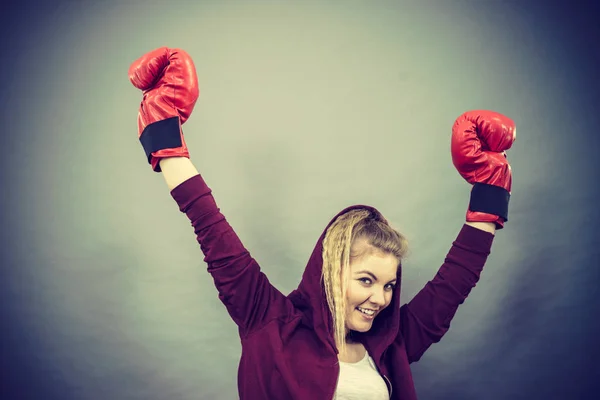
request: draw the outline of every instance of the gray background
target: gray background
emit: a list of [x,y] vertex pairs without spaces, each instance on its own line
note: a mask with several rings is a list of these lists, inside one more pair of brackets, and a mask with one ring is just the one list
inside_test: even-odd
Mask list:
[[213,191],[220,208],[276,287],[286,294],[295,288],[316,240],[331,217],[348,205],[360,203],[376,206],[410,239],[411,253],[404,266],[403,302],[409,301],[436,272],[464,220],[470,186],[454,171],[449,152],[450,129],[455,118],[468,109],[491,109],[508,115],[517,122],[517,142],[508,153],[514,176],[509,223],[497,236],[482,278],[453,321],[450,332],[412,368],[420,399],[589,399],[599,387],[598,258],[598,130],[599,82],[598,11],[588,7],[553,3],[482,1],[365,2],[120,1],[62,1],[3,8],[2,92],[2,267],[0,279],[2,399],[237,399],[236,378],[240,347],[237,331],[217,297],[189,222],[178,210],[161,177],[150,170],[137,138],[136,118],[141,95],[127,80],[128,64],[146,52],[160,46],[181,47],[191,54],[197,66],[201,95],[184,131],[194,162]]

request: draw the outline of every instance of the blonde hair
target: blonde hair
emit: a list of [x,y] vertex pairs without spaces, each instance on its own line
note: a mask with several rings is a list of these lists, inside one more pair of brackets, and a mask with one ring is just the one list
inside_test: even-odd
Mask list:
[[339,351],[344,351],[346,343],[346,298],[345,294],[347,283],[346,275],[352,258],[357,257],[363,254],[352,253],[352,246],[357,239],[365,239],[374,248],[393,255],[398,259],[399,266],[407,251],[408,243],[406,238],[390,226],[384,217],[379,212],[362,208],[351,210],[339,216],[328,229],[324,238],[322,256],[323,260],[322,279],[330,312],[332,316],[334,329],[334,338]]

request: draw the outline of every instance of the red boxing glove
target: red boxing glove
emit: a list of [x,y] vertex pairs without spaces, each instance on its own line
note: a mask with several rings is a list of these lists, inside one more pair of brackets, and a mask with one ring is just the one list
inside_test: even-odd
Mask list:
[[128,72],[130,80],[134,86],[143,91],[143,96],[138,114],[138,136],[146,154],[148,161],[154,171],[161,172],[159,163],[160,159],[168,157],[189,157],[189,152],[184,139],[181,126],[190,116],[199,95],[198,80],[192,59],[186,52],[180,49],[171,49],[163,47],[147,53],[131,64]]
[[466,214],[466,221],[473,222],[495,222],[497,229],[503,228],[504,224],[508,219],[508,204],[510,199],[512,179],[511,168],[506,157],[505,151],[511,147],[516,137],[516,130],[515,123],[509,118],[493,111],[469,111],[457,118],[452,129],[451,151],[453,163],[460,174],[464,179],[473,185],[470,201],[469,208]]

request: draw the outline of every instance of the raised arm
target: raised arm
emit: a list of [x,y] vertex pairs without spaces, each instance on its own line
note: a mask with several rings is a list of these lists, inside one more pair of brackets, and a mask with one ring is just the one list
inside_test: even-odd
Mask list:
[[480,278],[480,275],[491,249],[492,242],[494,237],[491,233],[474,227],[470,224],[465,224],[452,244],[451,248],[434,278],[425,285],[410,302],[401,307],[400,316],[400,326],[409,362],[418,361],[427,349],[434,343],[438,343],[450,327],[450,323],[458,308],[465,300]]
[[162,173],[168,187],[180,210],[187,215],[192,225],[221,300],[243,336],[248,334],[274,319],[290,317],[295,311],[290,301],[270,284],[266,276],[261,272],[258,264],[250,255],[217,206],[211,191],[190,160],[181,125],[190,117],[199,93],[195,68],[190,56],[178,49],[160,48],[146,54],[132,64],[129,71],[130,81],[145,93],[138,114],[138,134],[149,163],[154,171]]
[[188,158],[162,158],[160,164],[164,178],[180,210],[185,213],[191,222],[208,267],[208,271],[212,276],[220,298],[232,318],[239,327],[242,335],[248,334],[274,319],[290,317],[294,312],[294,308],[287,298],[269,283],[268,279],[261,271],[257,262],[253,259],[219,209],[209,187]]
[[488,111],[472,111],[463,114],[455,121],[452,131],[452,156],[454,165],[463,178],[473,185],[470,202],[466,215],[466,222],[459,233],[438,272],[412,300],[401,308],[400,333],[410,362],[418,361],[427,349],[434,343],[438,342],[449,329],[450,323],[458,308],[465,300],[478,281],[482,270],[490,252],[496,229],[502,229],[508,218],[508,204],[511,190],[512,172],[507,160],[505,151],[511,147],[515,139],[515,126],[513,121],[506,117],[497,113]]

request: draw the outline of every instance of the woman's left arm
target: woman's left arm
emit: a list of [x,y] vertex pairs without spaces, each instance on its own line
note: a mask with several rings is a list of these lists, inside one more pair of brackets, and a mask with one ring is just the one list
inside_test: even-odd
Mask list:
[[494,236],[489,230],[495,230],[494,224],[488,223],[465,223],[454,241],[441,266],[432,280],[428,281],[412,300],[400,308],[400,333],[398,339],[404,342],[409,362],[417,362],[431,345],[440,341],[450,327],[450,323],[459,307],[465,300],[480,279],[480,275],[490,253]]
[[408,303],[401,307],[399,340],[403,341],[410,362],[418,361],[427,349],[434,343],[438,342],[449,329],[451,321],[459,307],[479,280],[480,274],[490,253],[494,236],[497,229],[502,229],[508,218],[508,204],[511,192],[512,172],[505,153],[512,145],[516,137],[515,123],[507,117],[491,111],[471,111],[463,114],[455,121],[452,130],[451,152],[454,166],[465,180],[473,185],[465,223],[453,244],[436,276]]

